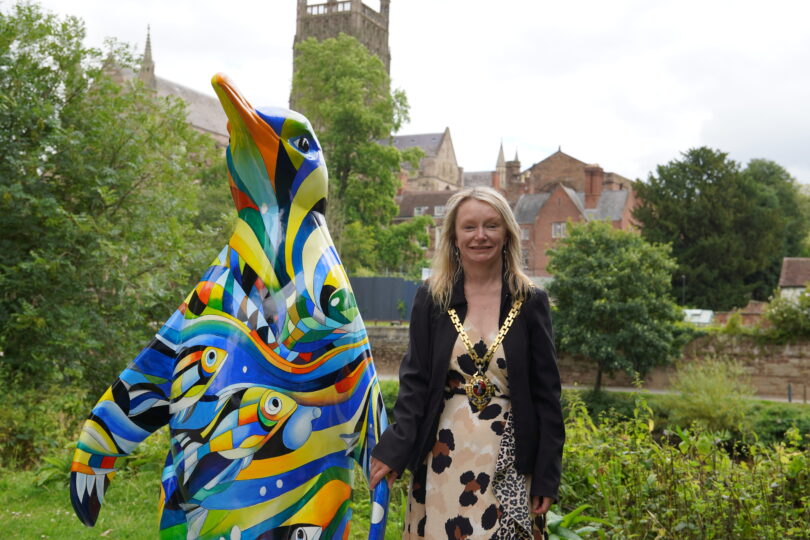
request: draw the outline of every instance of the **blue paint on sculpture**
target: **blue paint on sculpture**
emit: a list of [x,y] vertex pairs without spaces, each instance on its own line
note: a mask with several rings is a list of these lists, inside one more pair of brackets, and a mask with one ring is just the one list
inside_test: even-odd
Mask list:
[[[160,538],[344,539],[352,516],[349,506],[353,460],[359,463],[368,479],[370,454],[387,421],[365,329],[348,280],[322,217],[327,195],[327,173],[318,141],[305,117],[284,109],[253,109],[224,76],[218,75],[211,80],[229,119],[230,144],[226,153],[231,190],[239,218],[232,237],[188,297],[148,345],[99,400],[83,428],[74,458],[71,477],[71,499],[78,516],[86,525],[94,525],[118,458],[126,455],[153,432],[168,423],[172,445],[162,474]],[[388,498],[387,484],[381,481],[373,494],[370,538],[383,538]]]

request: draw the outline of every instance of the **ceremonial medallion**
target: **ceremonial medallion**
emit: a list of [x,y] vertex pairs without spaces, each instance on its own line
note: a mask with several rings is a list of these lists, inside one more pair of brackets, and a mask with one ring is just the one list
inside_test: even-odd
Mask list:
[[459,334],[471,358],[475,364],[477,370],[465,385],[465,390],[471,405],[476,411],[480,411],[488,404],[495,392],[495,386],[488,378],[485,373],[495,351],[502,341],[519,311],[522,304],[522,299],[516,299],[494,341],[488,348],[483,358],[479,357],[468,337],[455,310],[451,308],[448,313],[454,326]]
[[465,386],[467,396],[472,406],[478,411],[482,410],[490,401],[494,393],[495,387],[493,383],[487,378],[485,374],[478,372],[469,379]]

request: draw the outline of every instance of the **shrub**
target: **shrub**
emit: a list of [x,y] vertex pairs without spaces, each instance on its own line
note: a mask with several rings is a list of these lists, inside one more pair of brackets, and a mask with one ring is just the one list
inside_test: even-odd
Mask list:
[[781,297],[777,297],[772,299],[765,314],[766,319],[771,325],[768,331],[769,338],[780,343],[810,338],[810,290],[805,289],[795,301]]
[[715,433],[699,426],[690,430],[678,428],[663,439],[656,436],[653,412],[643,397],[637,396],[632,418],[628,420],[604,417],[599,425],[593,422],[582,400],[570,392],[566,423],[567,440],[564,450],[563,480],[560,492],[564,510],[570,510],[582,504],[591,504],[590,514],[599,516],[613,525],[607,532],[609,537],[617,539],[642,538],[737,539],[760,538],[806,538],[806,525],[810,520],[810,468],[810,450],[802,449],[802,437],[796,428],[788,430],[785,441],[772,446],[754,442],[750,447],[750,457],[744,462],[736,460],[725,448]]
[[726,430],[741,432],[748,426],[748,410],[755,390],[750,384],[740,364],[728,360],[716,359],[705,359],[680,364],[671,382],[671,388],[674,393],[660,398],[660,402],[669,410],[671,421],[683,427],[696,422],[714,431]]
[[810,406],[804,404],[757,401],[752,404],[749,413],[751,428],[761,442],[772,444],[782,442],[785,438],[786,434],[791,428],[795,428],[803,435],[805,445],[810,449]]
[[26,469],[36,465],[43,457],[61,455],[67,445],[74,442],[84,419],[89,412],[92,404],[83,388],[71,386],[51,386],[41,390],[18,390],[0,393],[0,468],[21,468]]

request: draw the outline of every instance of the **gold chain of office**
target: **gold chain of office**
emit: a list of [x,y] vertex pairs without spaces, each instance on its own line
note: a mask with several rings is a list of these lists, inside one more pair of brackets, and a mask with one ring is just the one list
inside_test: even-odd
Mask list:
[[477,412],[481,410],[490,402],[495,390],[495,386],[486,375],[486,370],[496,350],[500,345],[518,313],[523,303],[523,299],[516,299],[513,304],[494,341],[488,348],[483,358],[479,357],[461,323],[455,309],[449,309],[448,313],[453,324],[476,367],[476,372],[465,384],[465,391],[470,402]]

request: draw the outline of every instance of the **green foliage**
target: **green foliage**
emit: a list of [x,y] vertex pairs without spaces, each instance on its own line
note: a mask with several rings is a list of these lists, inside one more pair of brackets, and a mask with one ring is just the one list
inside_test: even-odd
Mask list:
[[597,363],[596,391],[600,387],[602,373],[623,370],[629,373],[645,374],[656,363],[664,362],[678,353],[681,347],[677,325],[681,318],[679,310],[671,298],[670,274],[675,265],[666,246],[649,244],[636,234],[615,229],[606,223],[594,221],[569,226],[569,235],[549,251],[549,271],[556,277],[547,289],[555,302],[555,326],[560,349],[569,353],[586,357]]
[[[368,536],[369,525],[371,513],[371,499],[368,484],[359,466],[355,465],[354,483],[351,500],[352,512],[352,525],[349,538],[353,540],[366,540]],[[397,540],[401,538],[404,526],[407,507],[407,498],[410,481],[410,472],[406,471],[403,477],[396,479],[390,492],[388,515],[385,536],[385,540]]]
[[350,274],[383,273],[399,273],[411,276],[418,274],[424,260],[424,249],[419,246],[427,244],[425,219],[392,226],[391,221],[398,211],[394,198],[400,186],[399,174],[403,161],[416,165],[423,154],[417,147],[402,152],[386,143],[408,117],[408,104],[404,91],[390,89],[390,79],[380,59],[371,53],[355,38],[342,34],[337,38],[320,41],[311,38],[296,45],[296,58],[292,92],[293,106],[307,116],[318,133],[330,173],[330,189],[327,216],[329,230]]
[[137,81],[115,84],[104,72],[116,67],[135,69],[129,49],[113,43],[108,54],[83,47],[84,26],[77,18],[60,19],[32,4],[20,3],[0,15],[0,96],[0,230],[0,247],[5,259],[0,271],[0,377],[7,383],[34,386],[77,380],[98,392],[139,350],[180,301],[219,248],[227,221],[223,210],[229,205],[225,177],[215,190],[212,178],[222,172],[221,155],[210,138],[189,127],[182,102],[157,96]]
[[793,300],[779,296],[772,299],[765,313],[765,318],[771,324],[767,332],[774,341],[782,343],[810,338],[810,289],[806,289],[800,293],[797,299]]
[[84,388],[53,385],[37,389],[15,389],[5,388],[0,395],[0,468],[29,468],[36,465],[46,456],[60,458],[70,451],[65,449],[76,439],[82,422],[91,406],[91,401]]
[[752,432],[756,434],[759,441],[768,444],[776,444],[784,441],[789,430],[796,429],[801,434],[805,434],[804,445],[810,449],[810,405],[798,403],[784,403],[760,401],[754,401],[749,408],[749,420]]
[[745,305],[751,296],[765,300],[775,288],[782,257],[796,254],[808,228],[808,215],[805,211],[806,201],[799,195],[796,181],[782,168],[770,161],[754,159],[744,171],[723,152],[702,147],[686,151],[681,158],[657,167],[656,174],[650,174],[646,182],[636,182],[634,187],[642,203],[633,213],[640,224],[643,237],[651,242],[670,243],[679,266],[672,276],[675,287],[681,287],[685,275],[685,304],[707,309],[722,310]]
[[771,296],[778,283],[783,257],[810,256],[805,242],[810,232],[810,198],[800,191],[798,182],[781,166],[773,161],[762,159],[752,159],[741,173],[750,179],[761,190],[763,204],[775,210],[778,214],[780,229],[776,241],[780,248],[776,254],[763,269],[747,277],[746,281],[753,286],[752,295],[755,299],[766,300]]
[[[391,92],[389,77],[380,59],[371,53],[355,38],[342,34],[337,38],[320,41],[311,38],[296,45],[296,58],[292,92],[294,106],[309,118],[319,136],[330,171],[330,204],[335,204],[347,223],[358,221],[366,225],[376,224],[387,225],[397,212],[393,198],[399,185],[398,174],[403,157],[395,147],[377,142],[389,138],[408,117],[407,99],[401,89]],[[336,217],[330,212],[330,225]]]
[[673,393],[661,398],[670,413],[670,421],[685,427],[697,422],[712,431],[717,432],[725,430],[733,432],[742,432],[750,429],[748,412],[755,389],[750,385],[749,378],[740,364],[724,359],[707,358],[702,360],[681,362],[669,383]]
[[642,397],[638,397],[631,420],[620,420],[607,416],[597,425],[588,413],[583,402],[571,394],[567,408],[566,433],[561,500],[572,508],[584,504],[591,505],[590,513],[599,516],[613,525],[606,531],[611,538],[712,538],[735,539],[760,538],[804,538],[810,514],[810,471],[807,467],[810,449],[802,448],[799,430],[790,430],[788,439],[773,446],[757,443],[750,445],[748,459],[741,461],[734,459],[714,433],[697,428],[694,432],[680,429],[664,438],[656,437],[653,412]]
[[[583,504],[566,514],[560,515],[550,509],[546,515],[549,540],[581,540],[584,534],[597,533],[600,538],[605,538],[604,532],[599,528],[598,524],[602,524],[610,526],[610,523],[603,519],[585,515],[582,514],[591,507],[589,505]],[[598,525],[593,525],[581,526],[575,529],[571,528],[585,523],[593,523]]]
[[394,422],[393,409],[398,393],[399,385],[397,380],[386,379],[384,380],[379,380],[380,384],[383,401],[385,405],[389,423]]
[[348,273],[352,275],[373,274],[397,274],[417,280],[421,274],[421,268],[429,265],[424,257],[424,251],[429,242],[428,228],[433,225],[433,218],[429,216],[420,216],[411,220],[386,227],[364,225],[359,222],[349,223],[344,229],[343,236],[342,259]]

